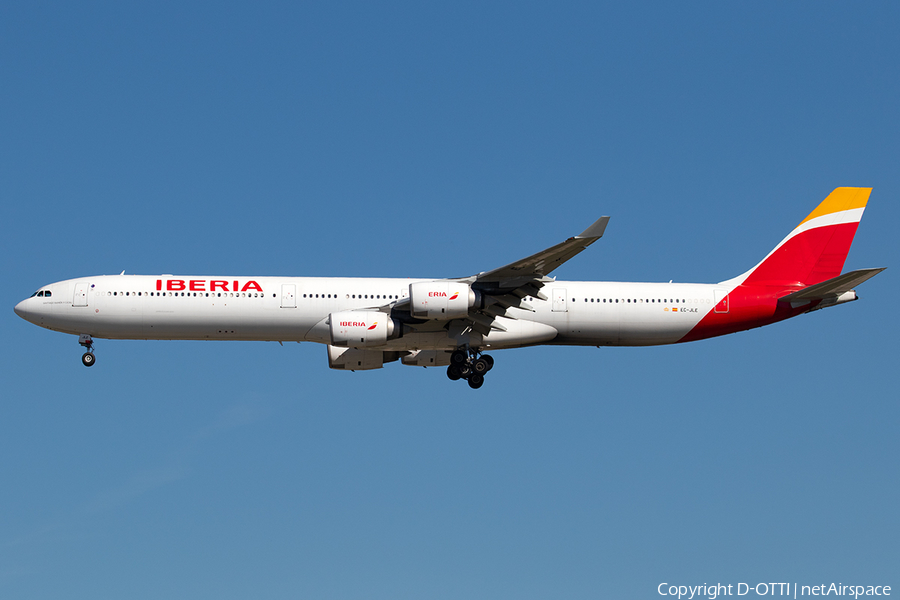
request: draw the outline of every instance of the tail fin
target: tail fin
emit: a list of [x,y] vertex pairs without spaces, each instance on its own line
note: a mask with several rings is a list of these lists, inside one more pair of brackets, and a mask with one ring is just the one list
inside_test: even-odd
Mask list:
[[761,262],[743,277],[743,284],[758,285],[813,285],[840,275],[872,188],[841,187],[836,189],[811,213]]

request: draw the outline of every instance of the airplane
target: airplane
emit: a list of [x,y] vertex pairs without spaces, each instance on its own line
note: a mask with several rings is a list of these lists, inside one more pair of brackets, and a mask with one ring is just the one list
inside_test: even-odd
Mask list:
[[580,234],[511,264],[467,277],[447,279],[265,277],[232,276],[120,275],[76,278],[47,285],[16,305],[15,312],[22,318],[41,327],[79,336],[84,366],[94,366],[93,339],[293,341],[325,344],[329,368],[350,371],[377,369],[394,360],[410,366],[445,367],[450,380],[465,380],[472,389],[479,389],[495,363],[488,351],[541,345],[604,346],[640,346],[685,343],[750,329],[858,299],[854,288],[885,269],[862,269],[840,274],[872,188],[838,187],[830,194],[759,263],[741,275],[716,284],[561,281],[548,275],[602,237],[610,217],[603,216]]

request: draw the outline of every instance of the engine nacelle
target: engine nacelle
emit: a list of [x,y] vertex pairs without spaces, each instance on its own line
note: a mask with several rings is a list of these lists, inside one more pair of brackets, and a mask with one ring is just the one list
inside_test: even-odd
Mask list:
[[401,360],[402,364],[412,366],[433,367],[448,366],[451,364],[450,359],[451,352],[443,350],[418,350],[402,357]]
[[351,348],[338,348],[329,344],[328,348],[328,358],[329,368],[333,369],[354,371],[359,370],[368,370],[382,368],[385,361],[384,352],[377,350],[371,350]]
[[466,317],[469,308],[476,304],[476,293],[465,283],[445,281],[415,282],[409,285],[410,309],[413,317],[425,319],[449,319]]
[[344,311],[331,314],[329,318],[331,345],[339,347],[364,348],[384,345],[395,331],[395,324],[388,314],[376,311]]

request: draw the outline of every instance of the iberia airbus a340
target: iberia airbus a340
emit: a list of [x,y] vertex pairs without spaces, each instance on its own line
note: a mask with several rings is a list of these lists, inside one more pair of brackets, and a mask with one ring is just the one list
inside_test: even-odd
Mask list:
[[753,328],[858,299],[853,288],[882,271],[878,267],[840,274],[871,191],[870,187],[836,189],[757,265],[733,279],[713,284],[558,281],[549,274],[602,237],[609,219],[603,216],[579,235],[514,263],[468,277],[449,279],[409,279],[130,275],[83,277],[46,285],[14,307],[17,315],[41,327],[78,336],[85,349],[83,365],[94,365],[93,338],[121,339],[307,341],[326,345],[329,368],[367,371],[399,359],[405,365],[446,368],[450,380],[465,379],[472,388],[480,388],[495,361],[486,351],[539,345],[628,346],[672,344],[703,339]]

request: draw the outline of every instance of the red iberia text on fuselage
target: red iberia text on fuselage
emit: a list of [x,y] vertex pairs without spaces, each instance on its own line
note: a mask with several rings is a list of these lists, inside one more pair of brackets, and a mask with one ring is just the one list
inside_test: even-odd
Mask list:
[[239,280],[214,280],[198,279],[194,280],[172,279],[164,280],[156,279],[156,291],[208,291],[212,292],[217,291],[225,291],[240,292],[253,291],[264,292],[259,283],[253,280],[249,280],[242,284]]

